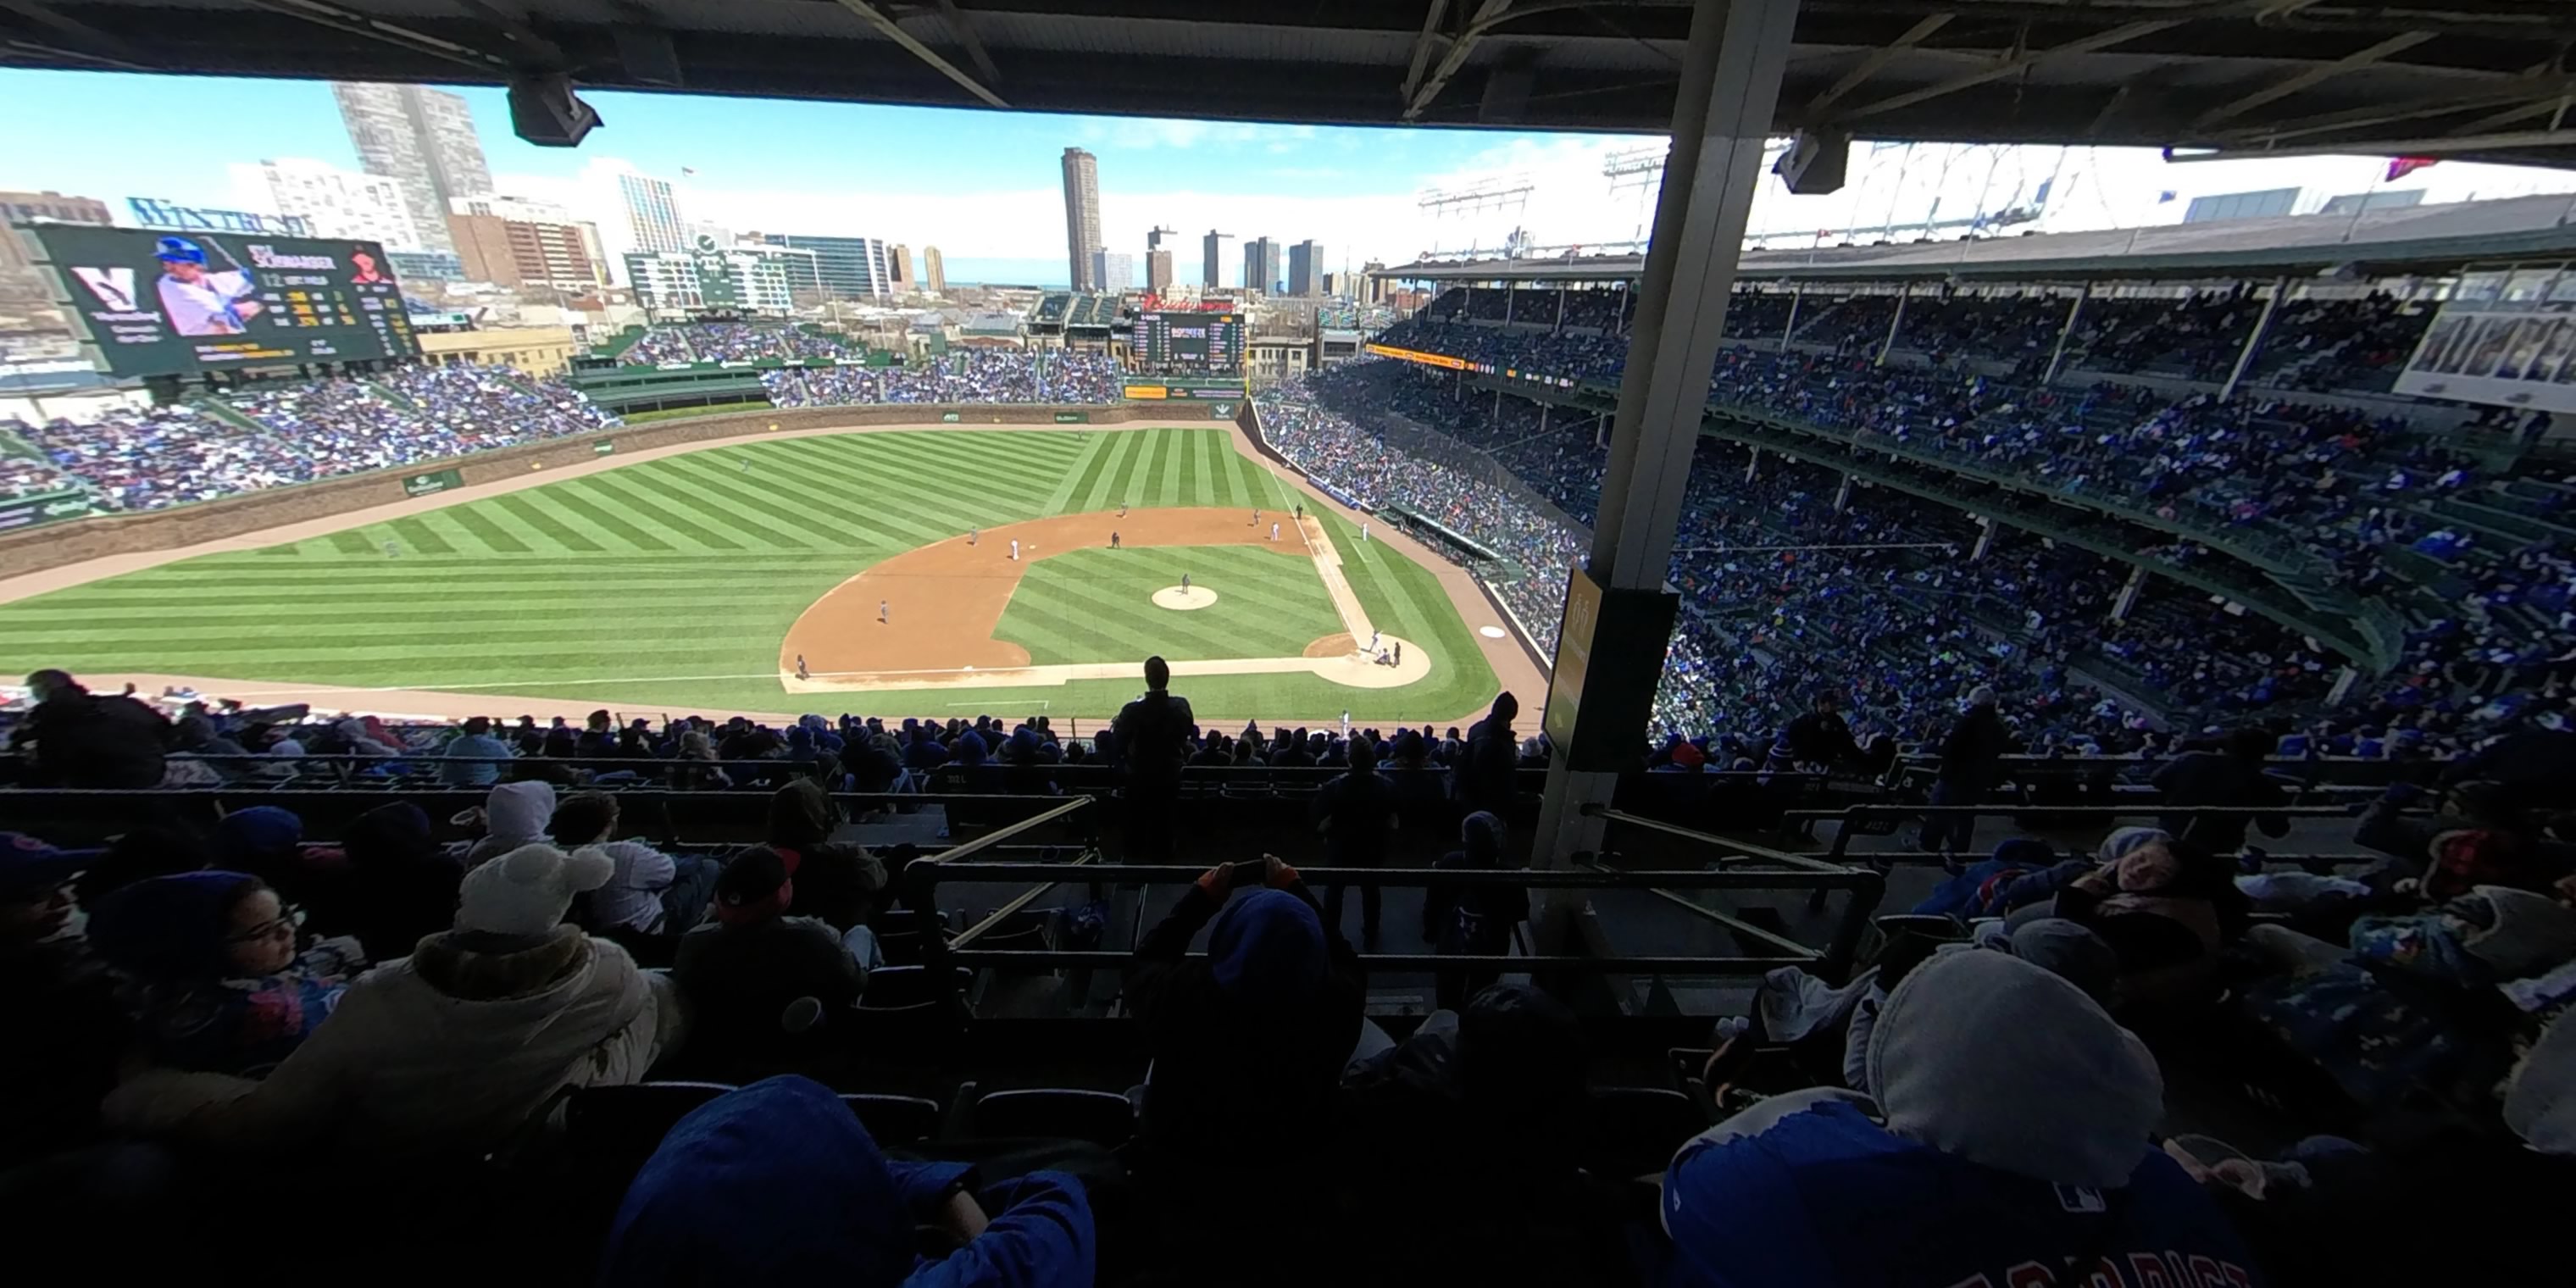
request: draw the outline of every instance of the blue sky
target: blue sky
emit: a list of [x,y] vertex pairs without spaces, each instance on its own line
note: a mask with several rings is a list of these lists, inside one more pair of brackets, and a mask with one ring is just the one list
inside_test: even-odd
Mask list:
[[[1194,275],[1197,235],[1216,225],[1242,236],[1340,240],[1331,257],[1409,252],[1412,246],[1352,247],[1365,230],[1411,214],[1425,176],[1472,170],[1513,150],[1548,147],[1553,136],[1278,126],[584,91],[605,121],[577,150],[531,147],[511,134],[502,90],[464,86],[495,178],[546,181],[517,187],[572,185],[589,163],[609,157],[684,183],[683,204],[692,218],[775,219],[763,231],[860,232],[921,246],[952,238],[950,273],[1055,281],[1064,277],[1061,207],[1031,208],[1030,195],[1056,191],[1062,149],[1081,145],[1099,156],[1112,247],[1142,252],[1143,229],[1160,222],[1184,230],[1183,274]],[[50,189],[98,197],[122,211],[125,196],[152,196],[207,206],[233,203],[228,164],[292,155],[357,166],[326,83],[11,70],[0,72],[0,119],[19,123],[0,152],[0,189]],[[928,206],[927,198],[984,199],[1005,209],[1010,226],[976,229]],[[894,203],[863,227],[786,227],[793,218],[845,223],[832,199]],[[1299,216],[1293,205],[1323,197],[1340,207]]]
[[[1321,241],[1328,270],[1407,261],[1422,251],[1496,246],[1516,227],[1542,245],[1599,245],[1635,237],[1651,216],[1651,191],[1611,189],[1600,171],[1605,154],[1660,143],[1654,138],[1418,129],[1349,129],[584,91],[606,122],[577,149],[536,148],[514,138],[500,89],[465,88],[500,192],[557,201],[592,219],[610,219],[595,170],[623,164],[676,182],[685,215],[733,230],[867,236],[943,251],[951,280],[1062,284],[1067,278],[1058,158],[1067,145],[1098,155],[1106,245],[1142,258],[1148,228],[1179,231],[1178,276],[1198,279],[1198,237],[1212,227],[1230,233],[1223,284],[1237,285],[1241,240]],[[122,213],[128,195],[222,207],[243,205],[227,165],[294,156],[357,166],[326,83],[0,69],[0,189],[49,189],[100,198]],[[1793,196],[1765,177],[1751,228],[1799,240],[1827,230],[1865,240],[1936,210],[1947,218],[2026,205],[2044,182],[2054,193],[2038,229],[2129,227],[2179,221],[2193,196],[2297,185],[2313,200],[2381,188],[2378,158],[2324,158],[2169,165],[2150,149],[1855,146],[1848,188],[1831,196]],[[2466,200],[2576,187],[2571,173],[2445,162],[2390,186],[2427,188],[2426,201]],[[1417,206],[1419,193],[1502,177],[1526,178],[1533,192],[1521,204],[1438,217]]]

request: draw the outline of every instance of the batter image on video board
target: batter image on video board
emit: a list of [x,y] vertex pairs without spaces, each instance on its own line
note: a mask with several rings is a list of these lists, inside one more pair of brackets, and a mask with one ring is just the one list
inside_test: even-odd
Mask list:
[[26,229],[62,282],[63,290],[108,369],[116,375],[180,375],[250,366],[411,357],[418,353],[396,281],[378,244],[363,241],[42,225]]

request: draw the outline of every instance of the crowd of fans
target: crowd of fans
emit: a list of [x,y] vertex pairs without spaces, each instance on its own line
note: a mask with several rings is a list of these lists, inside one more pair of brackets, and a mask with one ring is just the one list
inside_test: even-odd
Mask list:
[[[2062,371],[2161,375],[2203,381],[2224,381],[2263,307],[2250,286],[2178,296],[2096,296],[2086,299],[2066,340]],[[2257,384],[2308,390],[2386,392],[2435,313],[2435,306],[2375,291],[2361,296],[2305,296],[2287,301],[2274,313],[2250,374]],[[2043,373],[2069,318],[2072,297],[2048,292],[1980,294],[1951,287],[1905,295],[1902,326],[1894,328],[1894,350],[1929,355],[1937,366],[1956,358],[2001,365],[2014,380],[2033,381]],[[1796,342],[1874,359],[1889,341],[1900,297],[1893,293],[1847,294],[1739,287],[1730,299],[1725,331],[1737,341],[1781,340],[1795,316]],[[1633,313],[1634,291],[1608,288],[1565,290],[1445,292],[1418,316],[1417,323],[1500,322],[1508,309],[1514,323],[1576,333],[1552,340],[1578,339],[1593,331],[1622,337]],[[1615,379],[1615,369],[1578,346],[1564,350],[1575,375]],[[1386,342],[1400,345],[1411,332],[1400,326]],[[1558,356],[1541,348],[1514,351],[1519,354]]]
[[114,408],[86,421],[59,419],[40,425],[0,423],[47,457],[62,474],[91,488],[108,509],[148,510],[350,473],[414,464],[594,430],[619,423],[568,386],[497,368],[460,364],[396,368],[361,376],[248,386],[165,406]]
[[1115,360],[1104,354],[1069,350],[957,349],[900,366],[784,369],[762,373],[772,401],[783,407],[892,403],[907,404],[1053,403],[1104,404],[1121,400],[1125,373]]
[[650,327],[619,354],[619,361],[631,365],[648,365],[831,359],[858,363],[867,356],[867,346],[846,337],[797,324],[785,325],[703,322]]
[[[2397,544],[2467,575],[2455,602],[2422,615],[2395,672],[2362,688],[2337,720],[2321,709],[2345,660],[2278,626],[2151,577],[2124,621],[2108,612],[2128,569],[2105,559],[2005,537],[1977,564],[1959,558],[1980,536],[1959,510],[1874,489],[1837,508],[1838,474],[1771,458],[1748,468],[1742,449],[1708,441],[1699,446],[1671,575],[1686,597],[1667,709],[1676,727],[1754,741],[1797,711],[1802,693],[1829,687],[1851,693],[1863,722],[1901,739],[1920,737],[1968,687],[1993,686],[2012,701],[2034,746],[2134,750],[2159,726],[2257,717],[2379,751],[2429,743],[2453,747],[2564,697],[2559,687],[2576,674],[2576,563],[2553,541],[2491,551],[2427,506],[2484,486],[2473,463],[2394,422],[2297,402],[2165,398],[2115,385],[2078,393],[2014,388],[1981,376],[1876,366],[1866,360],[1738,348],[1721,355],[1714,398],[2041,479],[2056,490],[2123,499],[2167,518],[2196,515],[2217,539],[2252,532],[2308,554],[2328,585],[2379,598],[2405,589],[2381,556]],[[1557,431],[1541,432],[1537,403],[1464,387],[1452,376],[1394,362],[1349,365],[1317,376],[1281,403],[1291,437],[1338,412],[1340,446],[1308,468],[1364,494],[1422,468],[1365,429],[1391,414],[1472,447],[1580,524],[1596,510],[1602,461],[1588,414],[1557,407]],[[1415,322],[1393,343],[1558,372],[1601,361],[1602,339]],[[1432,510],[1495,527],[1509,489],[1475,486],[1476,473],[1430,466]],[[1520,585],[1531,624],[1551,620],[1561,572]],[[2074,678],[2088,663],[2151,706],[2138,710]],[[1565,563],[1585,539],[1560,523]],[[2183,543],[2166,557],[2210,559],[2208,549]]]
[[[2034,1282],[2331,1285],[2520,1280],[2551,1256],[2576,1161],[2576,821],[2563,810],[2576,733],[2533,727],[2380,794],[2356,820],[2357,854],[2329,872],[2267,871],[2244,842],[2284,831],[2268,734],[2182,751],[2155,770],[2161,826],[2116,828],[2074,853],[2023,833],[1923,884],[1846,977],[1777,969],[1668,1076],[1681,1090],[1590,1085],[1609,1026],[1582,1022],[1550,981],[1506,982],[1466,961],[1436,971],[1439,1008],[1399,1041],[1373,1014],[1370,972],[1329,893],[1297,870],[1378,867],[1407,819],[1455,832],[1420,906],[1434,958],[1503,956],[1534,913],[1519,770],[1542,760],[1509,693],[1468,730],[1204,729],[1153,658],[1143,695],[1086,745],[1034,719],[614,722],[391,728],[368,718],[263,727],[225,704],[190,704],[178,720],[43,671],[5,771],[47,786],[139,787],[174,745],[353,749],[394,780],[331,837],[279,804],[164,816],[143,796],[110,847],[74,852],[27,833],[0,834],[0,963],[23,1041],[0,1048],[0,1180],[19,1217],[88,1247],[93,1268],[139,1266],[275,1206],[265,1175],[303,1176],[404,1201],[351,1205],[295,1241],[299,1265],[403,1275],[452,1260],[569,1258],[604,1282],[708,1285],[768,1278],[1045,1288],[1195,1282],[1875,1285]],[[1092,762],[1119,788],[1121,861],[1211,865],[1141,931],[1118,974],[1143,1085],[1031,1135],[896,1137],[817,1078],[929,1059],[1050,1069],[1064,1052],[969,1052],[939,1026],[849,1030],[904,968],[891,876],[908,857],[846,840],[836,791],[881,792],[915,774],[964,771],[1017,796]],[[1295,862],[1174,832],[1174,788],[1191,765],[1316,769]],[[675,785],[752,789],[757,838],[711,849],[623,836],[621,803]],[[2168,1094],[2254,1085],[2293,1124],[2348,1114],[2346,1134],[2228,1142],[2189,1133],[2212,1109]],[[1992,768],[2014,700],[1977,687],[1942,731],[1945,785]],[[1225,1219],[1270,1189],[1333,1202],[1336,1215],[1283,1247]],[[692,1077],[688,1111],[590,1108],[607,1088]],[[485,794],[443,829],[403,790],[428,773]],[[1782,731],[1796,752],[1835,756],[1853,729],[1823,704]],[[543,1209],[499,1230],[453,1217],[530,1201]],[[1696,770],[1708,752],[1676,738],[1655,767]],[[1381,937],[1379,900],[1362,899],[1362,943]],[[164,1238],[94,1240],[142,1219]]]

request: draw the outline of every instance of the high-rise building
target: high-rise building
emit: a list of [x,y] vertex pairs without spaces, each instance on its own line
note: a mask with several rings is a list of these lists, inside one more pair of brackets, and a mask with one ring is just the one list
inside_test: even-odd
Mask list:
[[578,225],[567,223],[539,223],[485,215],[449,215],[448,225],[466,279],[515,288],[532,287],[580,294],[594,290],[603,280],[590,243]]
[[1212,229],[1203,237],[1203,261],[1202,288],[1213,290],[1222,287],[1221,275],[1222,243],[1231,235]]
[[1379,276],[1385,268],[1384,262],[1372,260],[1364,264],[1357,293],[1365,303],[1375,304],[1382,302],[1388,284]]
[[910,294],[915,288],[910,247],[900,244],[894,244],[887,247],[885,254],[888,281],[891,289],[898,294]]
[[1097,167],[1095,155],[1079,148],[1066,148],[1061,162],[1071,290],[1101,290],[1095,271],[1095,258],[1102,250],[1104,243],[1101,228]]
[[782,234],[766,234],[760,240],[768,245],[812,252],[820,291],[830,297],[849,300],[885,298],[895,290],[890,271],[891,254],[887,244],[876,238]]
[[1111,293],[1116,293],[1133,289],[1135,282],[1135,258],[1131,253],[1100,250],[1093,253],[1091,265],[1091,285],[1082,289]]
[[923,281],[927,290],[933,293],[944,293],[946,289],[943,257],[939,248],[934,245],[924,248]]
[[1287,293],[1292,296],[1305,297],[1321,296],[1326,293],[1323,281],[1323,250],[1319,244],[1310,239],[1296,244],[1289,248],[1288,256]]
[[621,172],[615,176],[626,225],[624,239],[634,250],[648,252],[685,252],[691,244],[687,225],[682,218],[672,185],[667,181],[631,172]]
[[1243,285],[1246,290],[1266,293],[1280,292],[1280,247],[1271,238],[1263,237],[1245,242],[1243,246]]
[[1148,289],[1159,295],[1168,290],[1174,282],[1174,253],[1168,249],[1156,248],[1149,251],[1147,256],[1146,275]]
[[286,158],[229,166],[238,202],[253,209],[265,208],[304,220],[311,236],[379,241],[389,250],[454,252],[442,216],[434,238],[415,223],[403,183],[393,177],[353,172],[313,159]]
[[28,267],[32,257],[19,235],[11,230],[10,224],[50,222],[107,226],[113,224],[113,216],[105,203],[94,198],[71,196],[49,191],[39,193],[0,191],[0,271]]
[[431,250],[451,251],[445,221],[455,199],[490,194],[494,189],[467,102],[455,94],[409,85],[334,82],[331,86],[352,143],[367,174],[393,179],[399,186],[408,215]]

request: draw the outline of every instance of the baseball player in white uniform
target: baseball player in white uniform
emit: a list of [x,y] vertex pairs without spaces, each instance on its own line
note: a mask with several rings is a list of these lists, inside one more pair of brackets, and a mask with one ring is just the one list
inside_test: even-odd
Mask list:
[[244,271],[208,272],[203,248],[187,238],[172,236],[159,238],[157,256],[164,268],[156,287],[163,310],[177,333],[188,337],[244,334],[249,319],[261,311],[263,304],[247,297],[257,290],[257,283]]

